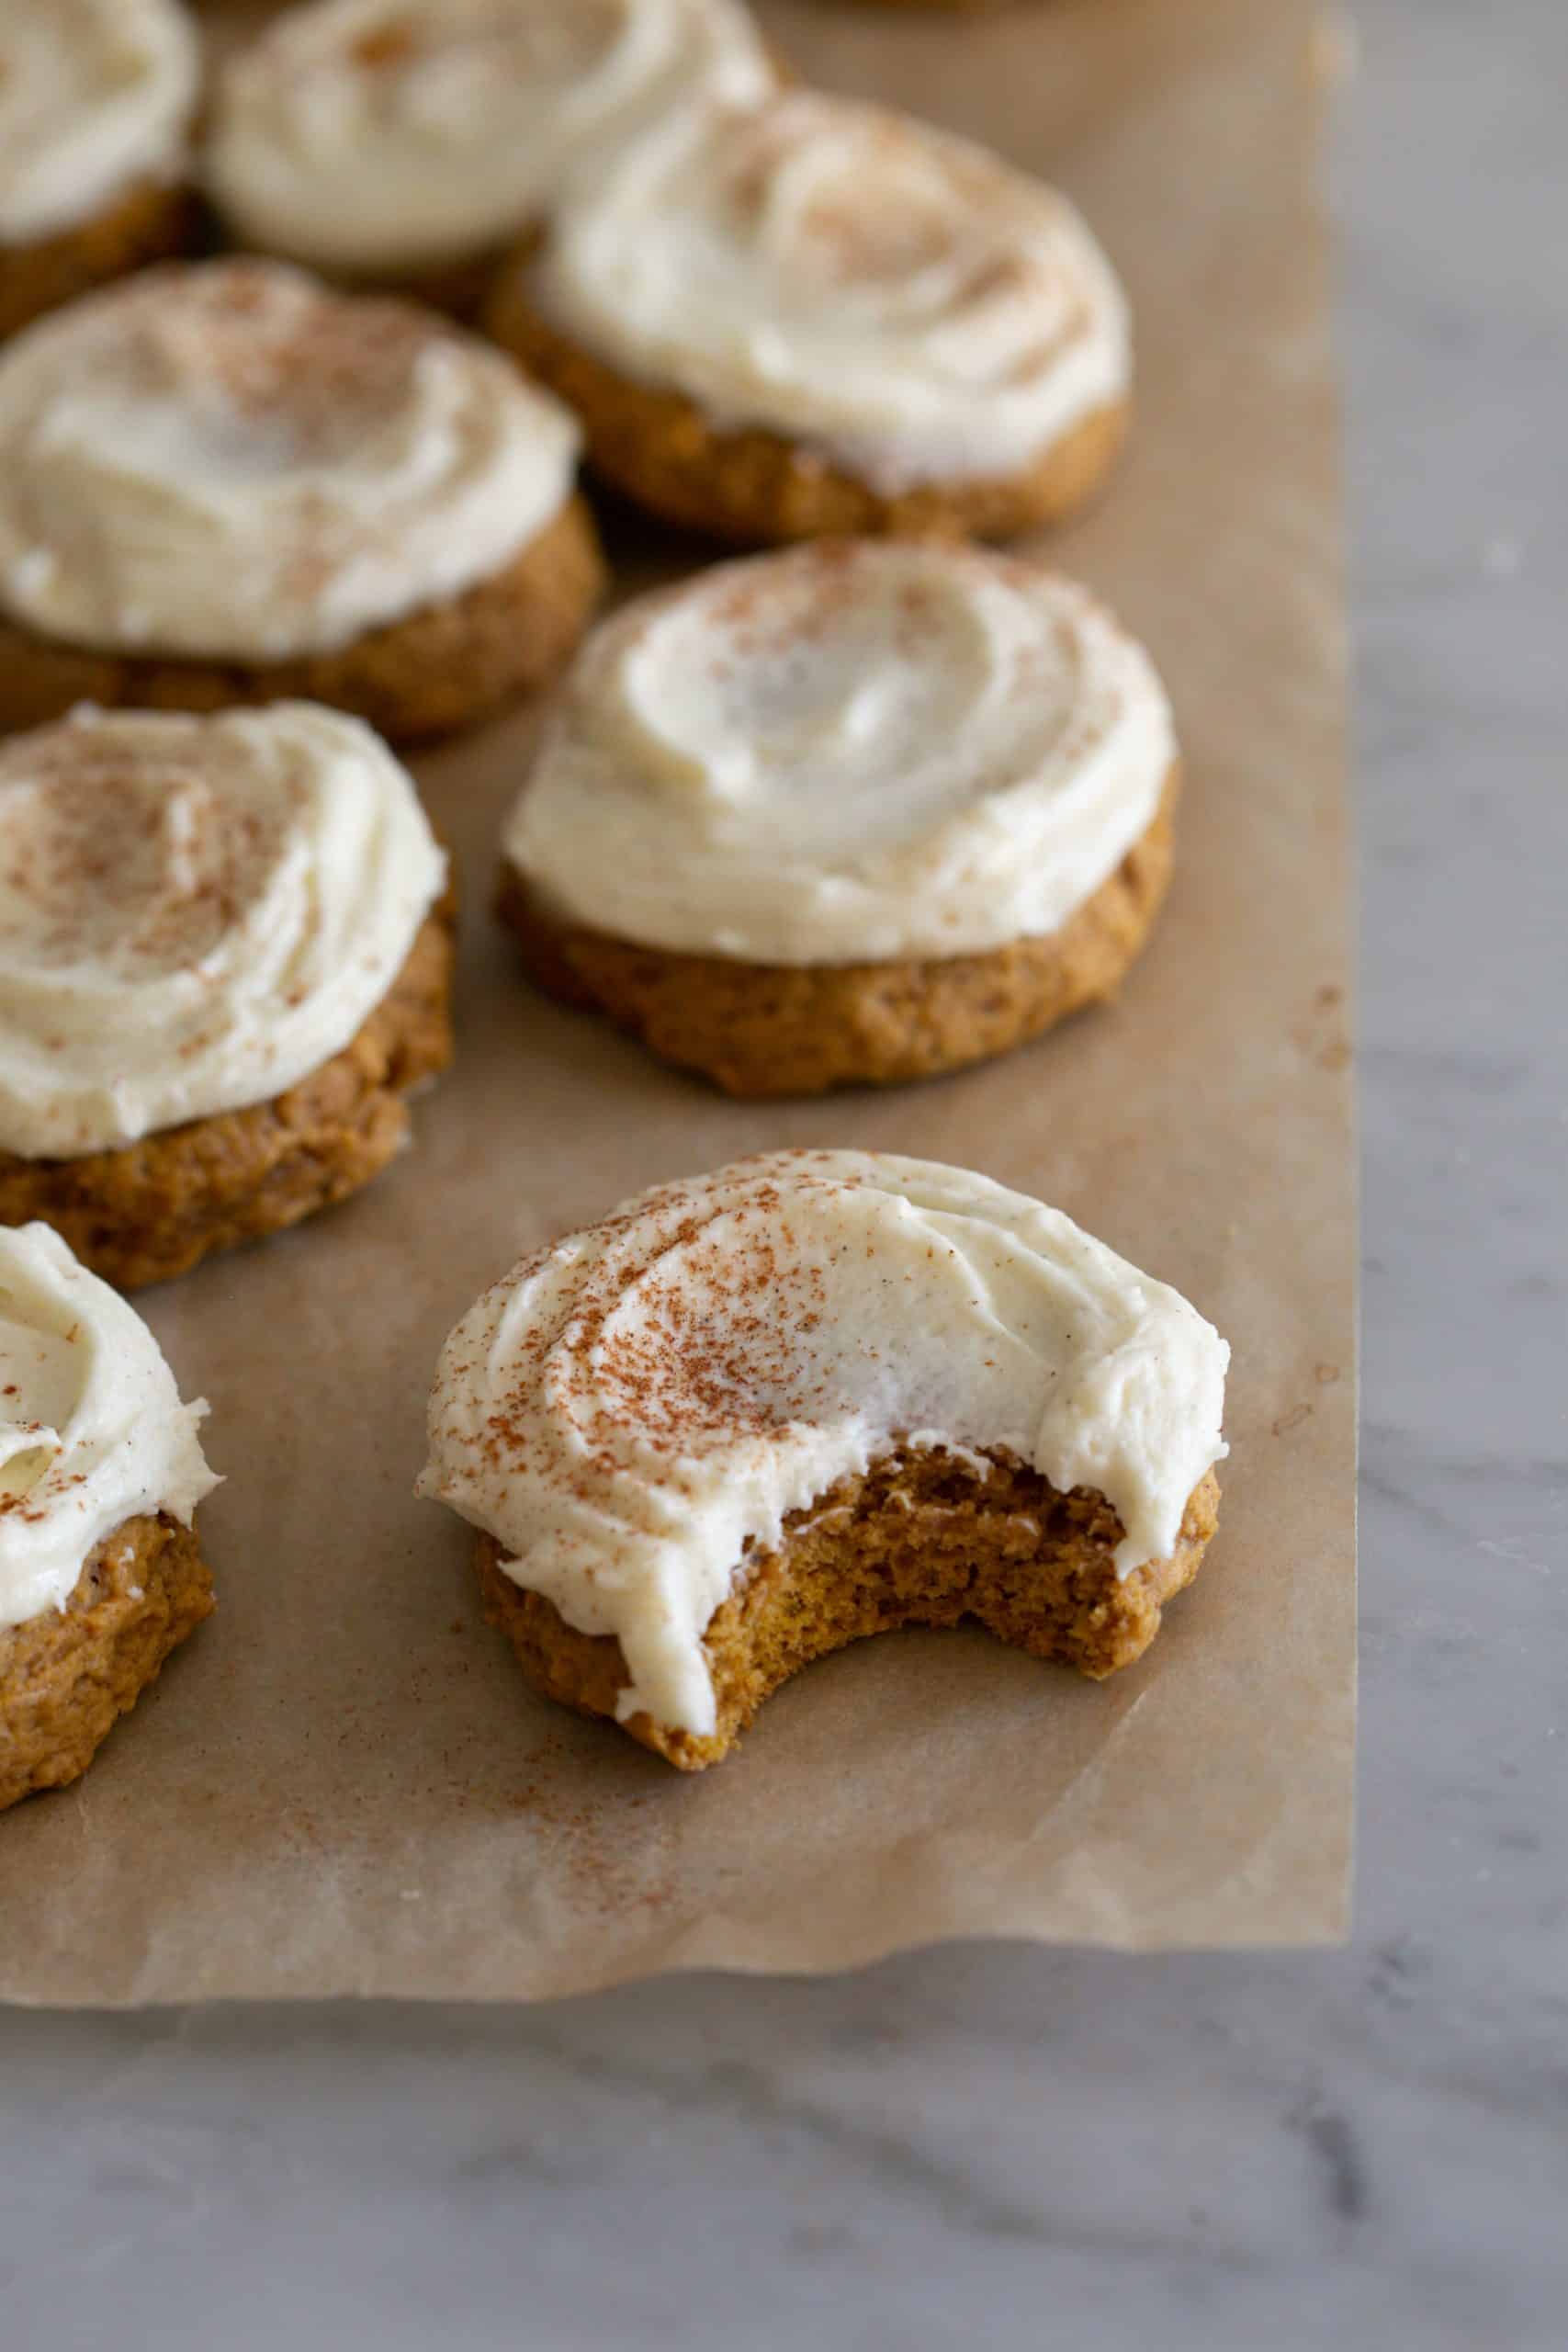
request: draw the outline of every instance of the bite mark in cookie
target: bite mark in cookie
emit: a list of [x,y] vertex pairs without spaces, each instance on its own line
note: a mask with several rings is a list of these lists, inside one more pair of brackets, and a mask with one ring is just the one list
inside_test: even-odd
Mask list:
[[618,1720],[634,1739],[687,1772],[724,1760],[775,1690],[807,1666],[860,1639],[912,1627],[948,1629],[972,1622],[1011,1646],[1098,1679],[1135,1662],[1158,1633],[1164,1607],[1194,1577],[1217,1523],[1218,1484],[1211,1473],[1192,1493],[1171,1555],[1121,1578],[1111,1566],[1121,1524],[1102,1496],[1088,1488],[1064,1493],[1015,1461],[994,1458],[980,1466],[929,1450],[914,1455],[894,1452],[791,1517],[773,1548],[744,1556],[733,1593],[716,1611],[702,1640],[715,1694],[716,1727],[706,1736],[660,1724],[644,1709],[625,1717],[620,1701],[631,1679],[618,1639],[577,1631],[550,1600],[514,1583],[493,1536],[476,1537],[476,1563],[487,1616],[506,1636],[526,1677],[541,1693],[584,1714]]
[[1162,1604],[1191,1577],[1213,1527],[1227,1348],[1187,1302],[1043,1205],[964,1170],[851,1151],[772,1154],[647,1194],[519,1264],[479,1300],[448,1339],[431,1398],[426,1493],[479,1529],[479,1565],[488,1603],[539,1688],[621,1724],[687,1770],[718,1760],[776,1683],[818,1655],[881,1626],[978,1617],[1009,1640],[1099,1676],[1132,1660],[1154,1635]]

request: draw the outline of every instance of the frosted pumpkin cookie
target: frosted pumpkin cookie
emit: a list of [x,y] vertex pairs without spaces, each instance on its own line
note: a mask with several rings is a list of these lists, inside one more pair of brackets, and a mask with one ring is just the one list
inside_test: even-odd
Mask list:
[[537,1688],[622,1726],[687,1770],[723,1758],[773,1689],[811,1660],[864,1634],[976,1618],[1004,1640],[1099,1678],[1139,1657],[1157,1630],[1164,1603],[1192,1577],[1215,1524],[1226,1345],[1190,1306],[1044,1205],[962,1170],[853,1151],[776,1153],[650,1192],[523,1261],[481,1296],[446,1343],[429,1407],[430,1455],[419,1492],[446,1503],[478,1529],[478,1566],[489,1605]]
[[0,1224],[46,1220],[89,1266],[127,1289],[181,1272],[215,1250],[287,1227],[356,1191],[409,1140],[408,1092],[449,1060],[452,916],[445,864],[407,773],[363,724],[320,707],[283,705],[213,717],[92,712],[0,747]]
[[876,107],[803,90],[640,143],[592,188],[574,192],[544,235],[500,273],[489,314],[492,332],[582,416],[591,458],[606,478],[658,513],[689,526],[748,542],[887,530],[945,530],[1001,537],[1059,519],[1099,489],[1122,436],[1130,395],[1130,338],[1125,299],[1105,256],[1067,199],[967,141]]
[[42,1224],[0,1232],[0,1810],[37,1790],[70,1782],[82,1773],[120,1714],[130,1711],[170,1653],[212,1610],[211,1586],[194,1525],[195,1509],[218,1482],[206,1464],[197,1433],[207,1404],[182,1405],[170,1369],[146,1324],[113,1291],[77,1263],[62,1240]]
[[0,9],[0,337],[93,287],[173,252],[184,244],[192,223],[186,186],[189,127],[197,98],[199,69],[196,29],[176,0],[5,0]]
[[356,712],[394,741],[437,733],[483,716],[551,673],[578,639],[603,579],[594,532],[573,487],[579,430],[559,402],[525,383],[505,356],[411,303],[348,298],[281,264],[227,261],[148,272],[42,321],[0,351],[0,729],[35,724],[82,702],[201,709],[302,696]]
[[310,263],[328,274],[404,283],[461,309],[472,308],[502,250],[577,180],[596,178],[641,131],[706,106],[754,101],[775,81],[760,35],[739,0],[315,0],[276,21],[229,60],[217,75],[206,162],[207,186],[234,236],[251,246]]
[[500,906],[535,980],[567,1001],[600,1009],[659,1053],[739,1095],[776,1095],[924,1078],[1008,1049],[1114,989],[1145,939],[1169,879],[1179,763],[1169,706],[1149,658],[1088,592],[1033,560],[938,541],[826,541],[719,567],[627,605],[593,633],[567,679],[505,830]]

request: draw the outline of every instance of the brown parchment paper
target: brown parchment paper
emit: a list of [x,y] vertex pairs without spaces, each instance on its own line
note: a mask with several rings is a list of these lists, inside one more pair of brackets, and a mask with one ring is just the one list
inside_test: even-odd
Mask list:
[[[1172,687],[1190,768],[1173,903],[1119,1002],[1004,1062],[919,1090],[801,1105],[731,1106],[525,988],[487,914],[495,839],[531,730],[525,714],[419,763],[434,813],[457,846],[468,889],[457,1068],[419,1110],[417,1148],[355,1204],[141,1299],[186,1392],[209,1397],[209,1452],[228,1480],[201,1513],[221,1605],[78,1786],[0,1817],[0,1994],[17,2001],[130,2004],[208,1996],[367,1994],[536,1997],[680,1966],[825,1970],[937,1937],[1007,1934],[1136,1947],[1330,1940],[1345,1928],[1353,1703],[1353,1220],[1346,1039],[1346,870],[1335,398],[1314,181],[1315,109],[1308,0],[1046,0],[980,24],[806,6],[766,12],[801,71],[831,85],[883,94],[984,139],[1077,195],[1127,277],[1140,325],[1141,417],[1133,454],[1100,512],[1055,544],[1150,642]],[[734,1760],[694,1779],[532,1697],[475,1605],[467,1530],[412,1498],[429,1372],[450,1323],[519,1251],[651,1182],[782,1144],[845,1143],[962,1161],[1048,1199],[1190,1296],[1235,1344],[1221,1534],[1143,1664],[1097,1688],[964,1633],[890,1636],[822,1663],[774,1698]],[[628,582],[704,553],[612,525]]]

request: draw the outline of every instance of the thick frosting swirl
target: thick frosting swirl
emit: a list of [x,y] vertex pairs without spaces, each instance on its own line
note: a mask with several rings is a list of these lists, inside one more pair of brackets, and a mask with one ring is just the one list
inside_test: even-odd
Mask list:
[[266,662],[335,649],[372,628],[453,597],[504,565],[557,514],[570,492],[579,438],[576,424],[552,397],[527,385],[502,355],[410,304],[345,298],[282,264],[223,261],[149,271],[39,322],[0,351],[0,611],[50,637],[104,650]]
[[70,1157],[130,1143],[149,1132],[275,1096],[345,1046],[392,983],[445,880],[445,865],[407,772],[361,722],[311,705],[285,705],[207,718],[81,711],[70,720],[0,747],[0,1148],[29,1157]]
[[504,833],[505,854],[556,910],[574,922],[664,949],[800,965],[976,953],[1055,930],[1106,879],[1153,820],[1177,752],[1168,704],[1149,659],[1086,590],[1027,560],[937,543],[824,542],[724,566],[631,605],[595,631],[570,674]]
[[641,130],[714,102],[748,103],[765,94],[774,79],[761,39],[739,0],[320,0],[292,11],[232,58],[219,78],[206,171],[209,187],[233,227],[252,243],[329,267],[385,271],[436,264],[482,251],[517,234],[571,182],[600,172]]
[[797,440],[888,495],[927,482],[1002,477],[1022,470],[1089,415],[1125,397],[1131,368],[1125,300],[1105,257],[1068,200],[971,143],[880,107],[802,91],[637,145],[601,184],[564,207],[529,275],[529,295],[552,324],[628,378],[684,392],[722,428],[761,427]]
[[517,1585],[546,1595],[573,1627],[618,1636],[631,1679],[617,1709],[704,1735],[714,1727],[714,1698],[701,1639],[750,1543],[774,1544],[787,1515],[899,1445],[1012,1452],[1064,1489],[1082,1484],[1106,1495],[1126,1531],[1115,1564],[1123,1575],[1172,1551],[1189,1495],[1224,1450],[1220,1433],[1228,1347],[1178,1293],[1139,1272],[1059,1213],[969,1171],[871,1153],[824,1151],[768,1155],[645,1193],[598,1224],[529,1256],[480,1297],[446,1343],[430,1403],[430,1457],[418,1488],[498,1539]]
[[170,1369],[146,1323],[108,1285],[85,1269],[52,1228],[37,1224],[0,1229],[0,1629],[12,1627],[67,1600],[93,1548],[132,1516],[163,1510],[188,1526],[196,1507],[220,1481],[206,1464],[197,1434],[207,1403],[182,1404]]
[[197,34],[176,0],[6,0],[0,11],[0,246],[41,242],[91,218],[139,179],[176,177],[185,164],[187,130],[198,87]]

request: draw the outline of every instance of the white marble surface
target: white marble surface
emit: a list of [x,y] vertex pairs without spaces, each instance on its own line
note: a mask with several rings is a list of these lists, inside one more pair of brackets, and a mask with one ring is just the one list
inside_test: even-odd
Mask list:
[[678,1980],[539,2011],[224,2010],[124,2018],[0,2015],[0,2346],[12,2352],[112,2343],[168,2352],[611,2346],[1033,2347],[1058,2343],[1235,2352],[1329,2346],[1560,2352],[1568,2332],[1568,1598],[1562,1572],[1563,1219],[1568,518],[1562,390],[1568,377],[1568,12],[1555,0],[1358,0],[1364,72],[1344,105],[1335,187],[1346,231],[1367,923],[1365,1039],[1367,1423],[1364,1492],[1365,1672],[1359,1933],[1347,1954],[1133,1962],[1005,1947],[944,1950],[819,1984]]

